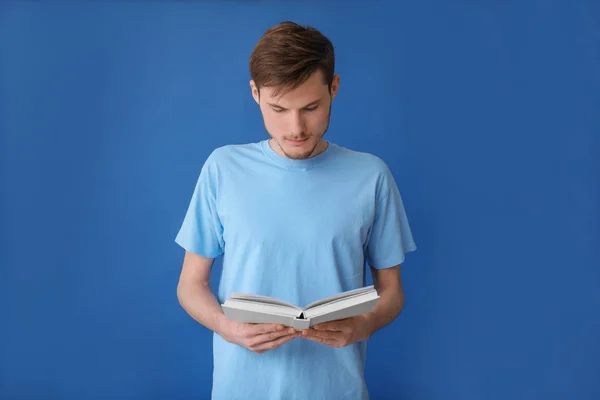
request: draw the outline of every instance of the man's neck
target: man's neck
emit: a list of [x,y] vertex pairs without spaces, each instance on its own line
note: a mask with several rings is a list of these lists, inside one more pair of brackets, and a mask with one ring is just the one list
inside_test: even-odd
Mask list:
[[329,144],[327,141],[321,138],[317,144],[317,145],[313,151],[313,153],[308,157],[314,157],[323,152],[328,148]]

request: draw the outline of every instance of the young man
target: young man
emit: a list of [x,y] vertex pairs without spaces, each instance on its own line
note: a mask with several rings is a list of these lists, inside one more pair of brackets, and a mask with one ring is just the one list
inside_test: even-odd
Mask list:
[[[393,321],[404,306],[399,267],[408,252],[416,249],[399,191],[387,165],[376,156],[347,149],[323,139],[329,124],[332,101],[338,92],[341,77],[334,73],[334,51],[331,42],[317,30],[286,22],[269,29],[259,41],[250,57],[251,92],[261,111],[270,138],[256,143],[224,146],[213,151],[203,166],[176,242],[186,250],[177,294],[182,307],[198,322],[214,332],[213,399],[275,400],[312,399],[368,399],[368,394],[363,375],[367,340],[377,331]],[[365,286],[365,261],[369,264],[374,283],[381,296],[373,312],[353,318],[323,324],[302,332],[270,324],[245,324],[227,320],[220,307],[232,291],[271,296],[301,306],[324,297]],[[224,256],[222,276],[216,298],[209,286],[209,275],[214,258]]]

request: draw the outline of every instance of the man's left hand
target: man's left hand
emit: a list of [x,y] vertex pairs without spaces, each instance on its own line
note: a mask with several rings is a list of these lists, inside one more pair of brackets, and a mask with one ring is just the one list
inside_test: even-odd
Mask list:
[[363,315],[336,321],[329,322],[316,325],[312,328],[308,329],[302,331],[300,337],[314,341],[337,348],[347,346],[356,342],[366,340],[372,335],[371,320],[365,313]]

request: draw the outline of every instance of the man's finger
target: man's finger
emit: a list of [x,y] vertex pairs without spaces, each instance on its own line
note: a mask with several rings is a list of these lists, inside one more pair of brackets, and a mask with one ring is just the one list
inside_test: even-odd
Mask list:
[[351,317],[346,319],[324,323],[314,326],[313,328],[318,331],[339,331],[347,333],[351,333],[353,330],[356,323]]
[[259,335],[253,337],[251,341],[251,345],[255,346],[260,344],[277,340],[281,337],[291,335],[295,335],[295,330],[289,327],[287,330],[272,332],[267,333]]
[[326,330],[333,331],[342,331],[343,326],[344,326],[343,322],[337,321],[333,321],[335,322],[329,322],[320,324],[313,326],[314,329],[320,331],[328,331]]
[[252,351],[259,353],[263,353],[269,350],[272,350],[293,339],[297,336],[296,335],[287,333],[285,336],[280,337],[275,340],[264,342],[258,345],[252,346]]
[[285,326],[278,324],[245,324],[245,328],[247,333],[252,336],[253,335],[259,335],[272,332],[280,332],[285,330]]
[[334,339],[338,337],[343,332],[329,331],[319,331],[311,329],[307,329],[309,330],[306,330],[301,333],[303,337],[318,337],[324,339]]

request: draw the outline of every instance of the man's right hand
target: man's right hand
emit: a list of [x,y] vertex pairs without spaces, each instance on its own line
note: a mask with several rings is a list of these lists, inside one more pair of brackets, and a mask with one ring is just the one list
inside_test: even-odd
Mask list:
[[276,324],[259,324],[241,323],[223,318],[220,324],[220,330],[219,334],[227,341],[241,346],[258,354],[274,349],[291,340],[299,336],[298,332],[295,329]]

